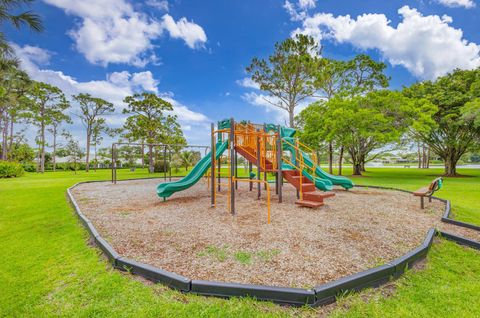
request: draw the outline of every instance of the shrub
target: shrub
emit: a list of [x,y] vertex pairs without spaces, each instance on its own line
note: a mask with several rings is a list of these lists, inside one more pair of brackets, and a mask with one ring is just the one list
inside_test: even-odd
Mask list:
[[18,177],[23,175],[25,171],[22,165],[16,162],[0,161],[0,178],[5,178]]
[[25,162],[27,163],[23,163],[23,169],[27,172],[36,172],[36,163],[32,162]]
[[[166,162],[165,166],[163,160],[157,160],[154,164],[154,172],[168,172],[169,170],[169,162]],[[165,169],[166,167],[166,171]]]

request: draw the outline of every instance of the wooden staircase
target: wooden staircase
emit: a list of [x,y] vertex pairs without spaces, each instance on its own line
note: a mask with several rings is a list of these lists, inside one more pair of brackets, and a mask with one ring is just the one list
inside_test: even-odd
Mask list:
[[[335,194],[331,192],[327,193],[321,192],[317,190],[315,184],[305,176],[300,176],[300,172],[297,170],[286,170],[282,171],[283,177],[298,190],[300,190],[300,178],[302,178],[302,186],[303,200],[297,200],[295,203],[301,206],[312,208],[316,208],[324,205],[324,199],[326,198],[335,196]],[[247,160],[255,165],[257,164],[256,151],[248,147],[236,146],[235,150]],[[265,158],[265,166],[260,168],[260,172],[275,172],[272,162]]]
[[335,196],[335,194],[331,192],[329,193],[323,193],[317,190],[314,183],[306,177],[300,174],[299,170],[286,170],[282,172],[284,178],[298,190],[300,190],[300,178],[302,178],[301,183],[302,188],[303,198],[296,201],[295,204],[311,208],[316,208],[324,205],[324,199],[326,198]]

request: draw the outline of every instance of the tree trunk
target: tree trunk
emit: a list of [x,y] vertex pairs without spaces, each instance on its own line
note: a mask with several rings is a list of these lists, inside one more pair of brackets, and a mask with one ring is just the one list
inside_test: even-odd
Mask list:
[[39,139],[37,139],[38,143],[38,147],[36,156],[37,158],[36,172],[39,173],[40,171],[41,152],[40,142]]
[[457,175],[456,171],[456,167],[458,160],[453,154],[451,154],[447,156],[445,160],[445,176],[455,176]]
[[149,154],[149,173],[154,173],[154,169],[153,156],[153,145],[149,144],[148,146],[149,150],[147,151],[149,151],[148,156]]
[[8,154],[8,148],[7,150],[8,141],[7,143],[8,137],[8,125],[9,127],[8,117],[6,112],[2,113],[1,116],[3,116],[3,120],[2,139],[2,155],[1,159],[3,160],[7,160]]
[[[10,134],[8,150],[10,152],[12,151],[13,143],[13,139],[14,125],[14,121],[13,114],[10,119]],[[8,158],[8,154],[7,152],[7,156]]]
[[427,165],[425,161],[427,160],[427,155],[425,151],[425,144],[423,144],[422,149],[422,169],[425,169],[426,165]]
[[361,167],[361,163],[359,162],[353,164],[353,175],[357,175],[361,176],[362,174]]
[[141,150],[141,160],[142,170],[145,166],[145,153],[144,144],[142,141]]
[[40,144],[41,150],[40,168],[40,172],[43,173],[45,172],[45,124],[42,120],[41,129],[41,146]]
[[290,128],[295,128],[294,125],[294,109],[290,109],[289,112],[289,124]]
[[344,147],[342,145],[340,148],[339,158],[338,167],[338,175],[342,175],[342,164],[344,151]]
[[328,149],[329,173],[332,174],[333,174],[333,146],[332,142],[329,142]]
[[448,176],[455,176],[457,174],[456,171],[456,163],[450,162],[445,164],[445,175]]
[[[86,149],[86,161],[85,172],[89,172],[90,153],[90,145],[91,133],[89,132],[87,132]],[[90,131],[90,129],[86,129],[89,131]]]
[[421,154],[420,147],[420,143],[417,142],[417,146],[418,162],[418,167],[420,170],[421,166]]
[[99,163],[98,165],[97,152],[97,141],[94,145],[94,149],[95,155],[94,159],[95,161],[94,170],[96,173]]
[[428,147],[427,153],[426,168],[429,169],[430,163],[430,157],[431,153],[430,151],[430,147]]
[[52,156],[53,172],[56,172],[56,143],[57,129],[55,125],[53,128],[53,149]]

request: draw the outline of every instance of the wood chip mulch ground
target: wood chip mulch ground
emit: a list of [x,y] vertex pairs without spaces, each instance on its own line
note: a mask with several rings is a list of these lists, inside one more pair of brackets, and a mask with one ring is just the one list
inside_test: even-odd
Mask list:
[[335,190],[336,196],[325,200],[326,205],[317,209],[302,208],[295,205],[296,198],[295,189],[290,185],[284,184],[283,203],[279,204],[272,184],[272,224],[267,224],[266,192],[262,189],[262,199],[257,200],[256,190],[249,192],[247,183],[239,183],[239,189],[236,193],[236,215],[232,216],[228,211],[226,193],[219,195],[217,208],[210,208],[209,188],[203,180],[189,189],[175,194],[164,203],[156,194],[156,186],[161,180],[142,180],[122,181],[114,185],[108,182],[82,184],[73,189],[73,194],[82,211],[93,223],[102,236],[122,255],[195,279],[308,288],[385,263],[418,246],[424,239],[429,228],[434,227],[480,241],[480,233],[439,222],[445,205],[437,200],[426,204],[426,209],[421,211],[418,198],[404,192],[366,188],[355,188],[349,191]]

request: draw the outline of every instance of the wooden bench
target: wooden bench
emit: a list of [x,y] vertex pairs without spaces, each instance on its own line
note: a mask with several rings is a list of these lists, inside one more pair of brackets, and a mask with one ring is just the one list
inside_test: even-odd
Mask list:
[[427,197],[429,198],[429,202],[433,201],[432,200],[432,195],[437,191],[441,189],[443,183],[443,179],[440,177],[432,181],[428,187],[424,187],[419,189],[414,192],[413,193],[414,196],[419,196],[421,200],[421,209],[424,209],[424,198]]

